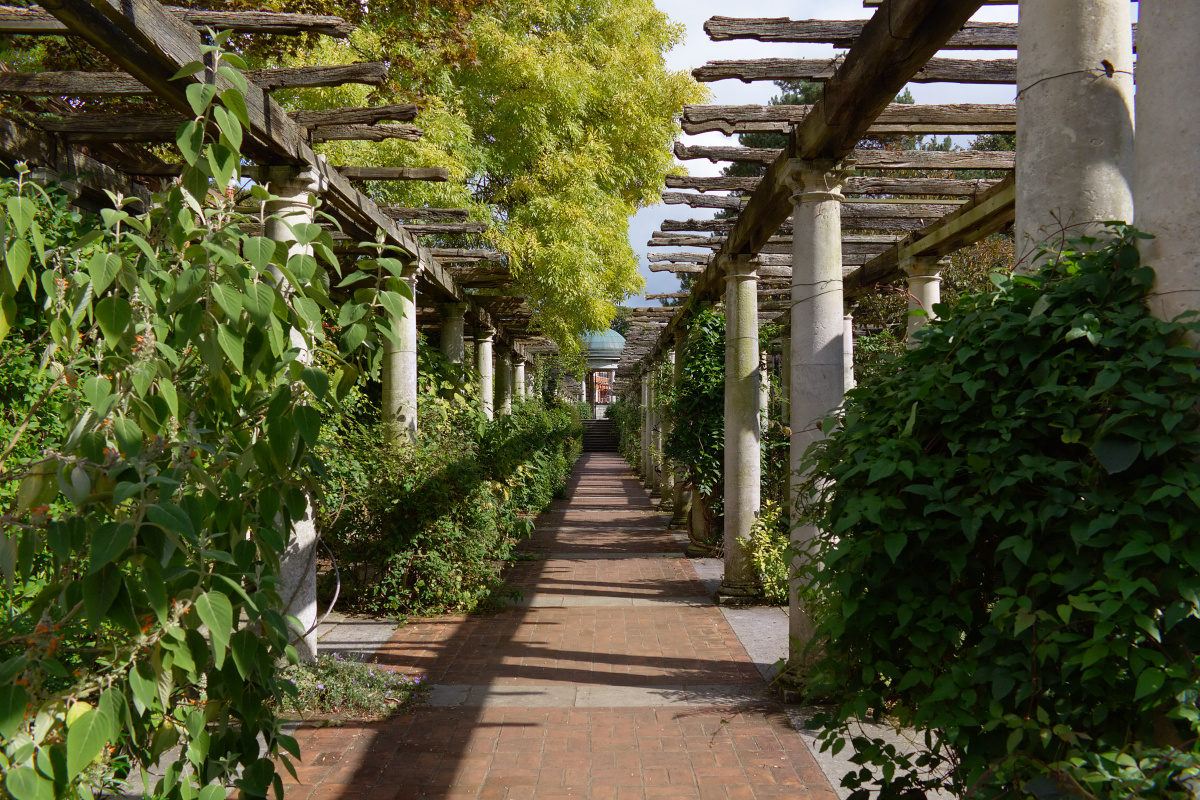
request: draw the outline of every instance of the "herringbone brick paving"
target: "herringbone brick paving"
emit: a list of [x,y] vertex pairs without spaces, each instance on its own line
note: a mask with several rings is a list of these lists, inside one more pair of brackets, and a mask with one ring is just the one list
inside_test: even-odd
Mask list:
[[[412,621],[375,655],[378,662],[462,692],[444,706],[424,706],[386,721],[301,730],[297,736],[305,758],[288,790],[288,800],[400,800],[404,798],[472,798],[719,799],[780,797],[835,800],[835,794],[806,747],[765,691],[757,671],[718,608],[702,602],[703,587],[637,480],[615,454],[587,452],[576,467],[569,497],[543,516],[526,550],[546,553],[546,560],[515,563],[505,577],[535,606]],[[695,699],[713,686],[735,690],[729,699]],[[588,698],[633,698],[630,705],[588,705]]]

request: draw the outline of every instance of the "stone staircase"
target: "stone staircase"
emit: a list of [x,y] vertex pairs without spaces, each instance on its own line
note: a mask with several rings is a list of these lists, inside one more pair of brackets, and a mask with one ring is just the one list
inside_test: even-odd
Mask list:
[[595,420],[583,420],[584,427],[583,444],[583,452],[618,452],[619,436],[615,423],[608,419],[597,419]]

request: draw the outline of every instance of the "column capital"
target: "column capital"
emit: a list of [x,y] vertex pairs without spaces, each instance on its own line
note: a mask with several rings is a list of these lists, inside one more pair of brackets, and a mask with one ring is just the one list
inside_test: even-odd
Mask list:
[[313,167],[301,168],[285,165],[280,166],[242,167],[243,174],[259,183],[268,185],[275,195],[291,195],[303,192],[314,194],[320,194],[328,189],[330,184],[329,179]]
[[476,341],[481,341],[492,342],[496,333],[495,329],[489,326],[481,325],[474,326],[475,338]]
[[445,315],[455,317],[462,317],[465,313],[468,304],[464,302],[448,302],[439,304],[439,308]]
[[912,256],[902,259],[900,267],[908,278],[938,278],[945,267],[950,265],[950,256],[922,255],[920,256]]
[[719,267],[724,271],[726,280],[749,280],[758,279],[757,271],[760,265],[760,260],[757,255],[747,254],[725,255],[719,257]]
[[790,159],[784,168],[783,181],[792,191],[792,202],[798,203],[805,199],[831,199],[842,200],[841,185],[847,175],[854,167],[854,159]]

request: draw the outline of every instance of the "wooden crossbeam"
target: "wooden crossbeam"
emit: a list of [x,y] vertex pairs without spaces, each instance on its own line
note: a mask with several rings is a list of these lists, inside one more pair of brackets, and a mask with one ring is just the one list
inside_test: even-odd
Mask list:
[[[823,82],[832,78],[837,69],[837,61],[830,59],[756,59],[742,60],[713,61],[691,71],[696,81],[709,82],[730,79],[737,79],[747,83],[756,81],[803,80]],[[985,60],[932,58],[909,79],[914,83],[927,83],[944,82],[970,84],[1014,84],[1016,80],[1016,59]]]
[[902,239],[844,279],[843,290],[847,297],[857,296],[877,284],[899,278],[901,264],[908,258],[918,256],[944,256],[1005,228],[1015,220],[1015,176],[1010,176],[983,195],[923,229]]
[[[869,127],[868,133],[877,135],[912,134],[1012,133],[1016,126],[1016,109],[1014,104],[963,104],[929,105],[890,104]],[[770,132],[787,133],[793,126],[802,122],[813,107],[805,105],[685,105],[681,121],[683,132],[690,134],[719,131],[727,135],[743,133]]]
[[413,125],[384,123],[377,125],[326,125],[312,128],[312,143],[351,140],[378,142],[394,139],[408,141],[418,141],[422,136],[422,131]]
[[[655,231],[647,243],[648,247],[704,247],[717,250],[724,241],[724,236],[699,236]],[[866,252],[877,253],[901,239],[899,235],[865,235],[845,234],[842,238],[842,253],[854,252]],[[759,252],[768,253],[790,253],[793,241],[791,236],[772,236]]]
[[[167,10],[182,17],[185,21],[199,28],[210,27],[220,30],[232,30],[244,33],[258,33],[292,35],[313,33],[345,39],[355,28],[340,17],[323,15],[254,11],[216,11],[189,9],[168,6]],[[0,34],[47,35],[71,35],[67,26],[42,9],[0,6]]]
[[469,219],[470,213],[468,209],[433,208],[418,208],[391,206],[382,208],[383,212],[393,219],[400,220],[456,221]]
[[[123,72],[46,71],[34,73],[12,72],[0,72],[0,93],[21,96],[153,96],[156,92],[141,82]],[[249,70],[245,74],[252,83],[267,89],[286,88],[290,89],[327,87],[355,83],[378,86],[386,79],[386,67],[381,61],[356,64],[328,66],[314,66]],[[380,119],[410,120],[415,116],[416,106],[407,105],[381,108],[413,108],[411,112],[401,116],[387,116]],[[317,115],[331,112],[297,112]]]
[[[932,200],[922,199],[913,201],[903,200],[892,202],[890,198],[886,200],[876,201],[844,202],[843,213],[856,214],[865,206],[887,206],[887,214],[881,209],[877,209],[882,216],[940,216],[948,212],[947,208],[936,209],[932,206],[959,205],[959,200]],[[695,208],[712,208],[726,210],[741,211],[747,203],[746,198],[731,196],[696,194],[677,192],[662,192],[662,199],[665,204],[680,204]]]
[[[842,189],[844,195],[868,194],[873,195],[928,195],[952,197],[974,197],[996,183],[997,181],[935,178],[908,178],[852,177],[844,181]],[[739,191],[752,192],[759,184],[761,178],[720,176],[716,177],[697,177],[668,175],[665,180],[668,188],[693,189],[701,192],[712,191]]]
[[[1014,169],[1015,153],[1008,151],[977,151],[973,150],[941,151],[904,151],[859,149],[850,151],[843,157],[855,159],[855,168],[886,170],[956,170],[960,169],[981,170]],[[674,147],[674,155],[682,160],[707,159],[715,163],[722,161],[757,163],[768,165],[775,163],[784,151],[778,149],[723,146],[690,146],[677,142]]]
[[[652,253],[647,256],[651,269],[660,264],[698,264],[703,265],[711,263],[712,254],[675,252],[673,253]],[[866,263],[886,249],[886,246],[876,246],[864,249],[853,249],[848,252],[843,250],[843,263],[847,265],[861,265]],[[762,265],[775,266],[790,266],[792,262],[792,255],[790,251],[776,254],[761,253],[756,256]]]
[[503,252],[492,250],[455,248],[430,248],[429,252],[432,257],[440,261],[474,262],[478,261],[499,262],[504,261],[506,256]]
[[[188,119],[182,116],[166,114],[112,114],[89,112],[77,112],[66,114],[44,115],[37,118],[38,127],[59,134],[65,141],[82,142],[174,142],[177,129]],[[324,125],[314,121],[301,126],[311,131],[312,142],[339,140],[357,140],[380,141],[388,139],[418,140],[422,132],[414,126],[405,124],[392,124]]]
[[449,169],[442,167],[370,167],[340,166],[336,168],[346,179],[355,181],[368,180],[416,180],[438,182],[444,182],[450,179]]
[[[905,215],[876,210],[871,206],[860,206],[861,211],[843,206],[842,222],[844,229],[855,230],[896,231],[913,231],[922,229],[929,221],[940,218],[946,213],[945,207],[939,207],[938,213],[927,213],[923,216],[911,212]],[[661,225],[662,231],[687,232],[708,232],[731,233],[736,230],[738,217],[724,220],[702,220],[698,219],[678,220],[666,220]],[[790,234],[792,229],[790,221],[786,221],[778,226],[777,231]],[[721,246],[726,247],[727,242]]]
[[488,228],[488,223],[484,222],[427,222],[423,223],[403,223],[404,228],[410,232],[418,235],[427,234],[445,235],[450,234],[483,234]]
[[[740,18],[715,16],[704,22],[704,30],[713,41],[743,40],[747,39],[766,42],[805,43],[827,43],[843,49],[851,47],[862,31],[867,20],[793,20],[789,18]],[[1017,46],[1017,23],[993,22],[969,22],[941,46],[942,50],[1015,50]]]

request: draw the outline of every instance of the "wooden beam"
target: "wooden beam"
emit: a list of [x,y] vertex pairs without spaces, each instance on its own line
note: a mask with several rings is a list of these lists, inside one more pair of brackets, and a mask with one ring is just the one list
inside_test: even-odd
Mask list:
[[[974,197],[996,183],[997,181],[932,178],[907,178],[851,177],[843,182],[843,193],[849,196],[857,194],[882,195],[926,195],[953,197]],[[753,177],[697,177],[668,175],[665,180],[668,188],[693,189],[701,192],[712,191],[753,191],[762,179]]]
[[[972,150],[942,151],[902,151],[861,149],[848,151],[843,157],[854,158],[856,169],[901,170],[954,170],[959,169],[982,170],[1013,169],[1016,155],[1010,151],[978,151]],[[682,160],[707,159],[713,162],[727,161],[769,164],[775,163],[784,151],[778,149],[723,146],[690,146],[675,142],[674,155]]]
[[384,123],[376,125],[329,125],[312,128],[311,139],[313,143],[350,140],[378,142],[389,140],[420,141],[423,132],[413,125]]
[[489,224],[485,222],[429,222],[427,223],[404,223],[403,227],[411,233],[421,235],[474,234],[481,234],[486,232]]
[[310,128],[332,125],[371,125],[385,121],[404,122],[413,121],[419,112],[419,106],[409,103],[362,107],[346,107],[318,110],[306,110],[290,112],[289,116],[298,124]]
[[[837,61],[832,59],[756,59],[744,60],[713,61],[691,71],[696,81],[709,82],[730,79],[737,79],[747,83],[757,81],[804,80],[824,82],[832,78],[837,69]],[[931,58],[926,64],[915,72],[909,81],[915,83],[1016,84],[1016,59],[983,60]]]
[[[704,22],[704,30],[713,41],[743,40],[747,39],[766,42],[805,43],[827,43],[843,49],[850,48],[861,33],[867,20],[793,20],[789,18],[740,18],[715,16]],[[942,50],[1017,50],[1017,23],[995,22],[969,22],[942,45]]]
[[450,248],[430,248],[429,252],[432,257],[441,261],[475,261],[502,262],[507,258],[506,254],[495,250]]
[[[931,220],[941,218],[946,212],[945,206],[937,213],[927,213],[923,216],[915,214],[890,213],[886,210],[877,210],[869,206],[859,206],[857,210],[843,206],[842,219],[844,229],[855,230],[894,231],[909,231],[920,230]],[[662,231],[718,232],[730,234],[736,230],[740,217],[726,220],[666,220],[661,225]],[[777,231],[791,234],[791,221],[786,221],[778,226]],[[759,252],[769,236],[764,238],[763,243],[757,245]],[[728,246],[728,241],[722,245],[722,249]]]
[[879,283],[885,283],[900,277],[900,265],[908,258],[916,256],[944,256],[1006,228],[1015,218],[1015,176],[1010,176],[983,195],[920,231],[905,237],[844,279],[843,290],[847,297],[853,297],[863,293]]
[[[922,199],[911,202],[903,200],[891,203],[889,199],[877,202],[860,202],[848,201],[843,204],[843,214],[851,214],[862,213],[865,206],[878,207],[867,211],[877,211],[882,216],[941,216],[949,212],[948,205],[959,205],[961,201],[953,200],[933,201]],[[696,194],[677,192],[662,192],[662,199],[665,204],[684,204],[694,208],[712,208],[725,210],[740,211],[745,208],[746,198],[729,196]],[[887,206],[886,210],[880,207]]]
[[[712,254],[676,252],[674,253],[653,253],[648,255],[648,262],[653,270],[654,265],[664,263],[699,264],[706,265],[711,262]],[[858,252],[843,252],[843,264],[857,266],[866,263],[879,254],[884,247],[876,246],[864,251]],[[792,262],[792,253],[769,254],[761,253],[756,256],[760,264],[767,266],[790,266]]]
[[[1014,104],[963,104],[929,105],[890,104],[868,128],[869,134],[916,134],[1005,133],[1016,132],[1016,110]],[[807,116],[812,107],[805,105],[685,105],[681,122],[684,133],[694,134],[716,131],[729,135],[741,133],[770,132],[787,133]]]
[[[713,236],[704,236],[654,231],[646,245],[650,247],[704,247],[717,250],[724,243],[725,237],[717,235]],[[843,234],[842,239],[843,252],[856,252],[855,248],[868,248],[878,251],[900,240],[899,235],[879,234],[870,235],[858,234]],[[789,234],[785,236],[773,236],[769,239],[761,252],[773,252],[766,248],[774,246],[791,247],[793,239]]]
[[[244,33],[259,33],[289,35],[313,33],[345,39],[355,27],[337,16],[255,11],[214,11],[190,9],[168,6],[167,10],[182,17],[185,21],[198,28],[211,27],[221,30],[232,30]],[[69,35],[72,31],[43,9],[0,6],[0,34],[51,35]]]
[[392,219],[399,220],[457,221],[466,221],[470,215],[470,211],[466,209],[432,208],[418,208],[391,206],[380,209]]
[[450,179],[449,169],[442,167],[370,167],[340,166],[336,168],[346,179],[355,181],[368,180],[414,180],[438,182],[444,182]]
[[[154,91],[141,82],[123,72],[48,71],[33,73],[10,72],[0,73],[0,93],[22,96],[132,96],[155,95]],[[246,71],[246,76],[252,82],[263,88],[313,88],[355,83],[379,86],[386,77],[386,70],[381,61],[361,64],[263,69]],[[386,116],[379,118],[407,121],[415,117],[417,107],[410,104],[378,107],[388,109],[413,109],[400,116]],[[317,115],[349,110],[333,109],[326,112],[293,112],[293,116],[300,114]],[[360,120],[350,119],[345,122],[355,122]]]

